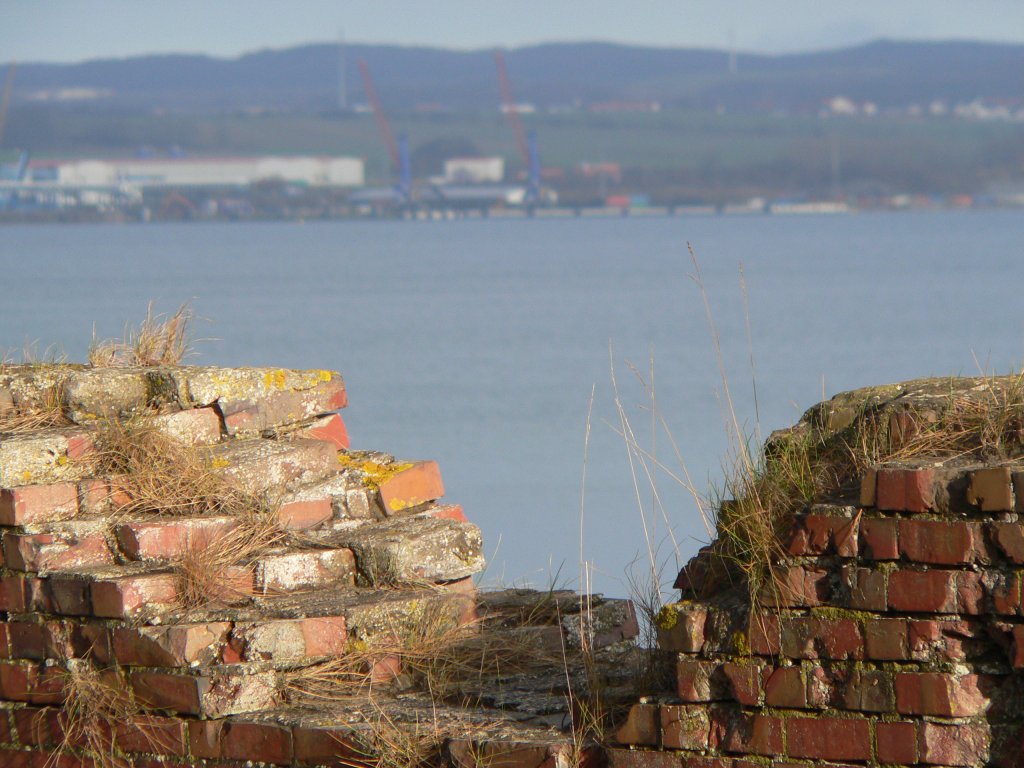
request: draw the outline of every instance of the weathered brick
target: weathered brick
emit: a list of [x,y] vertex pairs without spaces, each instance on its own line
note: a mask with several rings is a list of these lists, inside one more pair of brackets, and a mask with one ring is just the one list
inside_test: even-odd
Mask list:
[[224,424],[229,434],[251,434],[281,426],[289,425],[309,418],[345,407],[347,400],[341,378],[335,374],[331,380],[322,382],[312,389],[297,391],[282,391],[261,393],[257,397],[246,399],[220,398],[218,404],[224,418]]
[[830,619],[814,617],[792,617],[781,620],[782,638],[782,654],[787,657],[801,659],[862,659],[864,647],[863,635],[856,622],[846,618]]
[[918,724],[914,722],[880,722],[875,723],[876,745],[876,758],[879,763],[900,764],[914,764],[918,762]]
[[169,573],[161,573],[118,577],[96,581],[91,586],[91,598],[93,611],[96,616],[112,618],[133,618],[147,609],[164,608],[174,605],[178,598],[177,582],[175,576]]
[[943,570],[914,571],[910,570],[898,570],[888,575],[888,607],[894,610],[910,612],[945,613],[954,613],[957,609],[956,572]]
[[826,600],[828,589],[828,572],[824,570],[792,566],[780,570],[762,589],[759,599],[765,604],[780,607],[812,607],[821,605]]
[[93,610],[91,597],[90,582],[85,579],[52,575],[45,579],[25,579],[25,584],[29,597],[27,609],[72,616],[83,616],[91,614]]
[[70,569],[85,566],[112,564],[114,559],[102,531],[79,534],[70,531],[65,533],[51,533],[25,534],[8,532],[3,535],[4,560],[7,567],[15,570],[44,572]]
[[718,665],[713,662],[697,660],[686,658],[679,658],[676,667],[676,693],[683,702],[705,702],[713,700],[713,694],[711,682],[712,675],[717,671]]
[[[995,522],[990,524],[992,537],[1002,554],[1011,562],[1015,564],[1024,564],[1024,526],[1019,522],[1005,523]],[[1024,493],[1024,487],[1021,492]]]
[[1010,469],[1005,467],[992,467],[971,471],[966,497],[969,504],[979,506],[982,512],[1012,511],[1014,507],[1014,499]]
[[813,718],[792,717],[786,719],[787,753],[791,757],[838,761],[849,760],[863,762],[871,759],[872,746],[869,721],[864,719],[823,717]]
[[654,622],[657,633],[658,647],[664,650],[686,653],[699,653],[705,641],[704,631],[707,619],[707,611],[701,607],[686,603],[674,603],[665,606],[660,610]]
[[981,545],[978,525],[956,521],[901,520],[899,524],[899,549],[902,556],[910,561],[938,565],[954,565],[972,563],[979,559]]
[[1021,613],[1022,599],[1020,572],[1014,572],[1007,574],[993,572],[988,575],[987,591],[991,595],[994,613],[1001,615],[1017,615]]
[[256,586],[259,591],[270,594],[292,592],[300,590],[320,588],[332,585],[350,586],[354,584],[355,572],[355,559],[350,549],[340,549],[292,551],[261,557],[256,566]]
[[311,500],[300,500],[288,501],[281,504],[277,511],[277,518],[283,528],[291,530],[305,530],[313,528],[333,518],[332,498],[328,497],[323,499]]
[[340,727],[335,728],[325,726],[297,725],[292,728],[294,757],[301,765],[319,765],[336,761],[344,766],[346,760],[354,761],[366,757],[350,730]]
[[208,517],[167,518],[158,520],[132,521],[115,526],[116,536],[121,549],[127,557],[134,560],[171,561],[180,559],[190,548],[203,546],[238,527],[238,518],[227,516]]
[[772,672],[765,685],[765,701],[768,706],[792,709],[802,709],[807,708],[807,688],[801,668],[796,666],[778,668]]
[[768,671],[766,667],[760,664],[727,662],[721,666],[721,672],[725,679],[730,697],[742,705],[747,706],[755,706],[761,701],[764,689],[764,684]]
[[846,516],[809,513],[802,518],[800,527],[789,545],[789,553],[795,555],[812,555],[835,554],[841,557],[854,557],[857,553],[857,538],[860,520],[860,515]]
[[661,705],[660,710],[660,721],[662,745],[664,749],[706,750],[709,744],[710,722],[707,708],[677,705]]
[[10,489],[0,489],[0,525],[15,526],[22,526],[69,519],[78,513],[78,497],[77,486],[73,483],[57,483],[45,485],[28,485]]
[[856,610],[881,612],[886,610],[887,606],[888,575],[884,571],[844,566],[843,571],[844,579],[849,587],[849,607]]
[[746,641],[749,645],[750,652],[759,656],[770,656],[779,655],[781,648],[781,633],[778,617],[761,612],[751,612],[747,625]]
[[139,701],[144,705],[159,709],[166,709],[183,714],[198,715],[208,718],[221,718],[234,714],[262,711],[273,708],[278,702],[275,676],[271,673],[237,674],[219,674],[214,677],[167,673],[158,671],[132,670],[128,676],[129,684]]
[[289,728],[267,723],[228,722],[221,737],[221,756],[228,759],[245,760],[256,760],[281,765],[292,764],[292,734]]
[[148,627],[128,627],[111,629],[112,654],[119,664],[127,666],[184,667],[196,663],[209,663],[215,660],[220,647],[224,643],[231,624],[227,622],[206,623]]
[[859,499],[859,505],[862,507],[874,507],[876,502],[876,493],[877,471],[873,468],[869,468],[862,477],[860,486]]
[[844,686],[843,705],[845,709],[867,712],[891,712],[895,707],[895,696],[891,677],[887,671],[883,670],[854,669]]
[[438,464],[434,461],[420,461],[388,477],[379,484],[380,499],[387,514],[394,514],[443,497],[445,492]]
[[731,719],[722,746],[725,752],[758,755],[779,755],[784,753],[783,740],[783,719],[769,715],[741,713]]
[[183,444],[191,446],[204,446],[216,444],[220,440],[221,434],[220,417],[212,407],[181,410],[152,417],[146,422],[164,434]]
[[177,756],[181,757],[186,754],[186,739],[185,722],[181,719],[145,714],[134,715],[129,721],[119,721],[114,724],[114,742],[121,751],[132,753],[142,753]]
[[48,667],[31,662],[7,661],[0,663],[0,698],[12,701],[18,701],[36,704],[49,704],[63,702],[64,676],[58,667]]
[[956,572],[956,586],[957,608],[960,613],[970,615],[978,615],[985,611],[985,588],[982,574],[976,571],[965,570]]
[[876,505],[878,509],[889,511],[903,511],[919,513],[925,512],[934,507],[934,486],[935,474],[933,469],[889,468],[881,468],[877,470]]
[[1012,662],[1014,670],[1024,668],[1024,625],[1015,625],[1012,631]]
[[863,557],[875,560],[896,560],[899,556],[897,530],[898,530],[898,521],[891,518],[866,518],[861,521],[860,529],[861,543],[861,553]]
[[331,414],[331,415],[319,418],[306,427],[296,430],[295,435],[304,438],[326,441],[332,443],[337,449],[348,450],[350,446],[350,442],[346,427],[342,418],[339,414]]
[[639,703],[632,705],[626,719],[616,731],[614,739],[617,743],[638,746],[657,746],[659,737],[659,706],[652,704],[643,704]]
[[339,656],[345,653],[347,641],[347,630],[345,618],[340,616],[336,617],[310,617],[299,620],[300,630],[304,639],[306,657]]
[[983,713],[988,703],[987,699],[978,688],[978,676],[971,674],[960,675],[932,672],[919,673],[899,672],[895,674],[895,683],[897,711],[903,714],[930,715],[950,717],[967,717]]
[[968,724],[948,725],[924,721],[920,726],[919,740],[920,760],[925,763],[947,766],[971,766],[985,764],[989,758],[990,746],[990,734],[987,725]]
[[864,621],[866,655],[868,659],[879,661],[896,661],[910,659],[909,655],[906,620],[893,618],[877,618]]

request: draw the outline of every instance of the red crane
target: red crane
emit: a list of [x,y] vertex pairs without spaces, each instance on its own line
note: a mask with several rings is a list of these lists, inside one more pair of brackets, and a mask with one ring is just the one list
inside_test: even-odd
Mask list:
[[359,59],[358,64],[362,78],[365,94],[371,105],[377,127],[385,144],[393,166],[396,172],[401,168],[401,161],[399,147],[383,109],[367,64],[364,59]]
[[530,151],[525,130],[519,115],[518,108],[513,96],[510,82],[508,77],[504,55],[501,50],[496,50],[494,56],[497,68],[504,111],[515,135],[517,146],[524,163],[528,167],[530,163]]

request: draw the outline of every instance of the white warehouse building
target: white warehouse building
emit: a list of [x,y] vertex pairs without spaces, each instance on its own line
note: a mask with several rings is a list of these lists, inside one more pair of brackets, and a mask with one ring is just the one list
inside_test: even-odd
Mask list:
[[53,182],[62,186],[104,186],[123,185],[143,187],[243,186],[266,180],[280,180],[291,183],[314,186],[360,187],[365,184],[365,168],[363,159],[350,157],[298,157],[268,156],[255,158],[236,157],[220,158],[155,158],[115,160],[80,160],[38,164],[34,163],[30,166],[31,180],[38,182]]
[[444,179],[446,183],[467,183],[471,184],[488,183],[501,183],[504,178],[504,159],[498,155],[491,157],[460,157],[448,159],[444,163]]

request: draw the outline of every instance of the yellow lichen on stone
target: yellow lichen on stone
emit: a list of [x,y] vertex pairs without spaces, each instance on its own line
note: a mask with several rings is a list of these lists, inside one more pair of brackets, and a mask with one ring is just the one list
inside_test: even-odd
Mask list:
[[411,468],[414,464],[393,462],[387,463],[378,462],[359,452],[339,452],[338,461],[343,467],[357,470],[363,474],[364,485],[375,489],[398,474]]
[[660,629],[667,631],[672,629],[678,623],[678,612],[675,604],[671,604],[663,606],[655,617],[654,621],[656,626]]
[[220,469],[229,466],[230,462],[226,459],[222,458],[216,458],[211,461],[211,467],[215,469]]

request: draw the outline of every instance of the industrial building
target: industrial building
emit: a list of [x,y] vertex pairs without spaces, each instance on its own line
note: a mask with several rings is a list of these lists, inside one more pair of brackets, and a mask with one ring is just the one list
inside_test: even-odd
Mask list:
[[352,157],[264,157],[187,158],[157,158],[98,160],[79,160],[32,162],[28,170],[28,183],[55,184],[62,187],[96,187],[125,186],[141,188],[164,187],[238,187],[269,180],[280,180],[288,183],[310,186],[361,187],[365,182],[364,160]]
[[458,184],[500,183],[504,180],[505,170],[504,158],[497,156],[491,157],[460,157],[448,159],[444,163],[444,182]]

